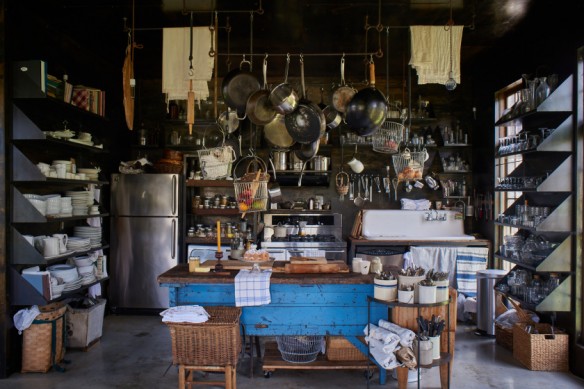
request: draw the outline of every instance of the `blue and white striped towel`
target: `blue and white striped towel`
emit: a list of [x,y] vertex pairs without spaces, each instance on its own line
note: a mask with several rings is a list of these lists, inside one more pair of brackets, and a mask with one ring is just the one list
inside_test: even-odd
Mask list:
[[259,272],[253,272],[248,269],[241,269],[235,278],[235,301],[237,307],[244,306],[255,306],[268,304],[271,302],[270,287],[270,278],[272,273],[272,269],[263,270]]
[[462,247],[457,249],[456,266],[457,288],[459,293],[463,294],[467,297],[476,297],[477,293],[477,271],[484,270],[487,268],[488,254],[488,248],[482,247]]

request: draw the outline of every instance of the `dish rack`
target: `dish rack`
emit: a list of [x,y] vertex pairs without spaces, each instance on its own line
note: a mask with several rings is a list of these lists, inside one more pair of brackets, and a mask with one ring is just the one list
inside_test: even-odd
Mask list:
[[423,173],[424,163],[428,155],[425,149],[421,151],[410,151],[407,147],[403,151],[392,156],[392,161],[396,175],[399,181],[422,179]]
[[324,337],[322,336],[277,336],[276,339],[278,346],[278,348],[284,360],[291,363],[309,363],[315,361],[318,355],[321,351],[323,347]]
[[385,121],[379,129],[372,135],[372,150],[380,153],[391,154],[397,153],[399,150],[399,146],[403,139],[404,125],[400,123],[389,121]]
[[219,147],[198,149],[198,154],[202,177],[209,180],[226,178],[231,175],[232,164],[236,159],[236,155],[234,149],[230,146],[221,146]]
[[[270,176],[267,172],[267,167],[264,161],[255,156],[242,158],[236,165],[234,170],[234,183],[235,197],[238,204],[239,211],[245,213],[265,211],[267,209],[268,197],[268,191],[267,186]],[[240,179],[235,176],[238,164],[246,158],[253,159],[247,164],[246,172]],[[250,168],[255,166],[260,168],[255,172],[250,172]]]

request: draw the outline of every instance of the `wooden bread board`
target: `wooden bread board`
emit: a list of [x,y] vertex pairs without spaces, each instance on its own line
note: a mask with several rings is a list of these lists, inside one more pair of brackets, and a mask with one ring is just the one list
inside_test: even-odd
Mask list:
[[[348,266],[342,261],[329,261],[325,264],[308,264],[286,263],[283,270],[287,273],[296,274],[323,273],[347,273],[349,270]],[[281,267],[277,267],[279,268],[274,268],[274,271],[281,271]]]
[[311,257],[297,256],[293,256],[291,257],[290,258],[290,263],[293,264],[327,264],[327,259],[324,257]]
[[[246,262],[238,260],[221,260],[222,265],[225,270],[231,270],[250,269],[253,267],[253,263],[249,262]],[[218,260],[208,260],[201,264],[202,267],[209,267],[214,268]],[[274,261],[269,261],[267,262],[260,263],[260,269],[268,269],[272,268]]]

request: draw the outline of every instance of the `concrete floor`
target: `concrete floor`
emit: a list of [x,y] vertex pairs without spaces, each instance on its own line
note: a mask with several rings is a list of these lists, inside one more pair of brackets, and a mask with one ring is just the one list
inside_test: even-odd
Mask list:
[[[120,316],[105,317],[102,340],[87,352],[68,351],[65,358],[71,361],[64,373],[52,371],[46,374],[35,373],[15,374],[4,380],[0,380],[0,388],[21,389],[35,388],[46,389],[81,388],[85,389],[104,388],[177,388],[177,368],[173,366],[169,368],[171,360],[170,338],[168,329],[157,316]],[[512,357],[512,353],[495,344],[494,339],[475,336],[472,326],[459,325],[456,341],[456,350],[451,387],[468,389],[483,388],[495,388],[499,389],[552,387],[558,389],[584,387],[584,381],[568,373],[535,372],[525,369]],[[238,364],[237,387],[241,389],[259,389],[276,387],[280,389],[305,388],[366,388],[366,379],[363,371],[339,370],[332,371],[276,370],[270,379],[263,378],[261,365],[256,362],[254,379],[249,379],[249,356]],[[423,371],[420,388],[439,388],[439,373],[437,368]],[[379,385],[378,377],[375,373],[370,384],[371,388],[385,387],[397,388],[397,382],[390,377],[385,385]],[[408,388],[416,388],[418,383],[410,383]],[[219,378],[214,373],[211,378]]]

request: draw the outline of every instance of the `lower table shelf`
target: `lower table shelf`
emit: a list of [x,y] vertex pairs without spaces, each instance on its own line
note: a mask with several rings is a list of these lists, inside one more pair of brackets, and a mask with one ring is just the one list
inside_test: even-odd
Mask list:
[[440,358],[438,359],[432,360],[434,361],[430,364],[426,365],[421,365],[418,367],[423,368],[430,368],[440,366],[444,364],[448,364],[451,361],[452,357],[450,353],[446,353],[442,352],[440,354]]
[[[265,352],[263,362],[264,375],[268,375],[272,372],[279,369],[300,370],[340,370],[345,369],[352,370],[368,370],[368,360],[358,361],[328,361],[325,355],[320,354],[314,362],[306,363],[292,363],[283,360],[275,342],[267,342],[265,345]],[[377,369],[373,364],[369,363],[369,369]]]

